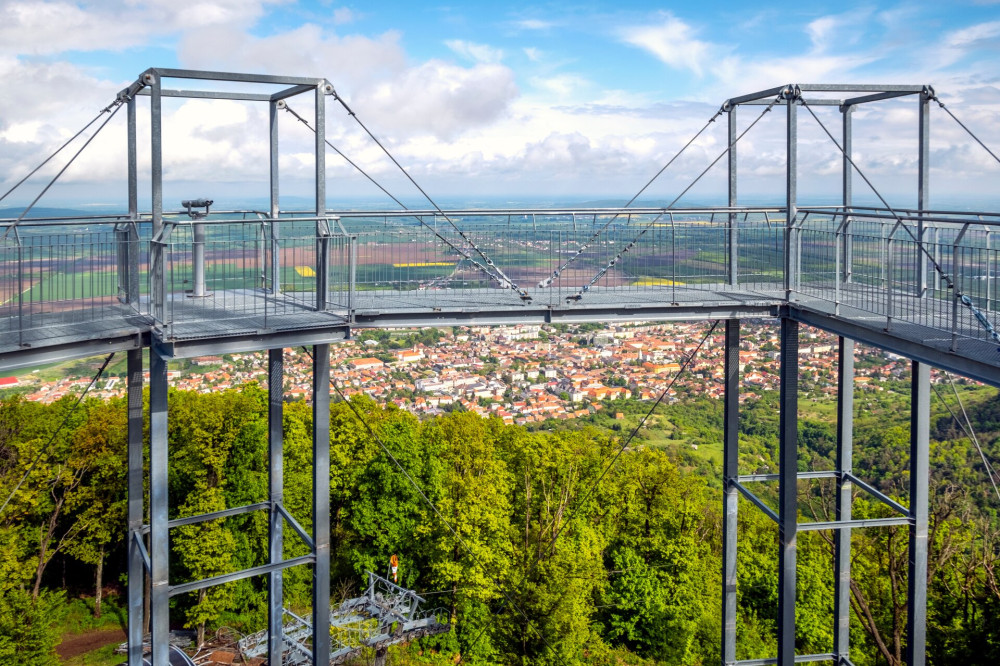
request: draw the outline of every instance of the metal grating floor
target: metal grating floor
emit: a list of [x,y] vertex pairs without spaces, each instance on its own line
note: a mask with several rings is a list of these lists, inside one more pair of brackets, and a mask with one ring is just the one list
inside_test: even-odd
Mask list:
[[[758,317],[785,303],[785,291],[776,284],[737,286],[714,284],[690,285],[617,288],[594,287],[578,300],[565,298],[578,292],[565,289],[534,290],[532,301],[523,300],[512,290],[490,289],[386,290],[334,291],[329,293],[325,310],[316,310],[315,292],[272,294],[259,290],[225,290],[199,299],[176,293],[166,302],[163,325],[153,327],[153,318],[124,305],[105,303],[91,310],[71,308],[72,302],[59,311],[0,318],[0,354],[138,335],[150,331],[164,341],[212,340],[238,336],[311,331],[356,325],[370,326],[419,324],[432,320],[441,325],[469,323],[469,314],[515,323],[520,319],[535,321],[547,314],[570,320],[591,313],[601,321],[634,320],[648,313],[650,319],[667,318],[676,309],[679,319],[717,318],[720,312],[755,312]],[[891,299],[875,298],[873,288],[862,285],[842,285],[839,290],[806,284],[794,293],[789,305],[920,346],[947,368],[949,358],[960,356],[996,370],[1000,379],[1000,353],[966,308],[953,313],[949,301],[895,293]],[[149,302],[144,298],[140,308],[148,313]]]

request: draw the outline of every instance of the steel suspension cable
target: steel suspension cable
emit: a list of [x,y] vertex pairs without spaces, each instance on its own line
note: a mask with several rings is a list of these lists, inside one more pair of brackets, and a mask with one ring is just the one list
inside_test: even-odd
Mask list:
[[919,252],[929,260],[933,268],[945,282],[948,290],[953,292],[956,299],[970,310],[976,320],[995,342],[1000,344],[1000,334],[990,320],[957,285],[953,279],[943,268],[921,241],[905,223],[901,216],[896,212],[852,158],[847,153],[805,100],[801,99],[802,106],[806,109],[836,147],[882,203],[898,224],[910,237],[914,242]]
[[90,121],[36,167],[15,184],[6,192],[0,198],[0,203],[5,199],[21,185],[42,168],[50,161],[98,120],[103,114],[111,111],[113,104],[103,109]]
[[41,458],[48,450],[59,433],[67,423],[69,419],[79,406],[86,395],[103,374],[108,365],[115,355],[113,351],[105,360],[77,400],[66,414],[57,428],[46,443],[40,450],[7,498],[0,507],[0,515],[14,497],[35,467]]
[[936,95],[930,98],[937,102],[940,108],[946,112],[958,125],[968,133],[970,137],[976,141],[983,149],[999,163],[1000,163],[1000,159],[985,143],[951,112],[939,98]]
[[3,235],[0,240],[5,240],[12,229],[18,226],[28,213],[73,163],[113,118],[121,107],[124,100],[120,98],[107,108],[113,108],[108,117],[98,127],[93,133],[54,177],[49,182],[28,206],[11,225],[6,228]]
[[964,433],[975,445],[981,458],[992,486],[1000,501],[1000,491],[995,480],[994,476],[996,472],[986,457],[971,427],[971,421],[969,421],[960,397],[955,389],[953,378],[947,373],[945,373],[949,378],[956,396],[968,423],[969,427],[960,419],[952,408],[946,401],[935,384],[931,384],[933,390],[941,402],[946,408],[948,412]]
[[[660,175],[678,159],[723,112],[721,108],[716,114],[712,116],[700,130],[643,186],[622,208],[628,208],[645,192]],[[623,214],[617,212],[611,219],[595,232],[578,248],[576,253],[554,271],[552,275],[539,283],[537,288],[548,288],[568,266],[574,262],[590,245],[596,239],[616,220]]]
[[[772,110],[773,106],[779,102],[781,98],[780,96],[774,99],[732,142],[678,195],[668,205],[664,211],[668,211],[718,163],[766,114]],[[575,294],[566,298],[570,300],[580,300],[583,294],[588,291],[595,284],[627,253],[631,250],[647,231],[663,217],[666,212],[661,212],[652,220],[644,225],[636,236],[603,267],[592,279]]]
[[473,249],[487,265],[493,267],[501,278],[509,284],[511,289],[515,291],[523,298],[528,298],[528,293],[511,280],[485,253],[441,208],[427,193],[406,170],[401,164],[338,94],[334,91],[332,95],[370,138],[397,167],[404,175],[434,208]]
[[[696,347],[680,366],[664,389],[650,408],[620,446],[609,463],[605,466],[596,480],[590,484],[588,490],[580,501],[574,507],[579,508],[593,495],[602,480],[613,467],[639,431],[668,394],[683,372],[685,372],[698,353],[718,326],[720,320],[715,320]],[[515,587],[519,586],[529,579],[541,562],[544,551],[553,548],[576,511],[570,509],[549,542],[545,550],[539,548],[539,554],[535,561]],[[485,627],[470,645],[469,651],[485,633]],[[539,535],[553,525],[553,520]],[[503,601],[501,601],[501,607],[495,612],[499,613],[502,608]]]
[[[363,169],[327,139],[324,138],[325,144],[331,148],[350,165],[405,211],[410,209],[378,182]],[[315,134],[316,131],[306,119],[295,111],[285,102],[283,108],[311,131]]]
[[[413,215],[413,219],[426,228],[437,238],[459,254],[472,265],[494,281],[508,289],[513,285],[509,281],[494,274],[485,266],[476,261],[468,252],[445,237],[435,228],[424,221],[421,216]],[[362,175],[366,178],[404,210],[411,210],[358,165],[327,139],[324,139],[325,143]],[[282,107],[315,134],[317,130],[312,127],[308,121],[286,104]]]
[[968,427],[967,433],[970,439],[974,444],[981,458],[991,483],[998,498],[1000,501],[1000,490],[997,485],[995,478],[996,473],[992,465],[985,455],[977,436],[973,425],[965,408],[963,400],[957,390],[953,376],[946,372],[951,387],[966,423]]
[[[338,383],[331,374],[329,381],[341,400],[346,404],[368,433],[431,510],[439,521],[451,534],[468,555],[474,556],[473,550],[444,516],[406,469],[394,455],[357,407],[343,392]],[[540,631],[534,625],[526,613],[514,603],[509,594],[498,579],[485,570],[483,566],[479,565],[511,606],[525,621],[553,654],[558,654]],[[303,350],[312,359],[312,354],[303,346]]]

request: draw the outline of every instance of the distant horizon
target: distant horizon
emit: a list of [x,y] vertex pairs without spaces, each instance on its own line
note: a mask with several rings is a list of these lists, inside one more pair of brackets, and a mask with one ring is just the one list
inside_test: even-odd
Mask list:
[[[632,195],[565,194],[558,196],[528,195],[445,195],[433,195],[435,202],[444,209],[556,208],[565,207],[622,208]],[[127,212],[127,202],[95,202],[78,199],[47,200],[42,199],[29,213],[27,217],[44,217],[44,211],[71,211],[84,214],[119,214]],[[1000,194],[989,196],[942,195],[931,199],[930,210],[1000,212]],[[387,211],[402,210],[395,202],[360,196],[333,196],[327,195],[327,210],[368,210]],[[213,209],[218,210],[268,209],[268,197],[224,197],[214,199]],[[798,205],[830,206],[842,203],[839,194],[799,193]],[[749,194],[739,198],[738,206],[784,206],[784,193],[774,196]],[[290,194],[281,196],[282,210],[312,211],[312,196]],[[676,203],[674,208],[721,207],[728,204],[724,193],[715,198],[698,197]],[[0,204],[0,218],[18,217],[28,203],[14,202]],[[672,199],[658,198],[639,198],[631,207],[666,207]],[[917,208],[914,197],[886,196],[891,207]],[[400,198],[407,208],[421,210],[434,208],[426,199]],[[876,197],[854,194],[853,205],[883,207]],[[173,202],[165,197],[164,211],[181,211],[180,198]],[[200,191],[187,195],[211,198],[211,194]],[[140,211],[149,211],[140,198]]]
[[[0,1],[0,194],[8,189],[90,121],[149,67],[325,77],[338,93],[326,101],[326,138],[365,172],[362,176],[330,149],[326,155],[329,202],[382,201],[369,176],[405,202],[415,201],[415,189],[396,164],[433,196],[445,200],[556,202],[600,199],[624,203],[665,164],[672,163],[646,192],[650,200],[668,201],[700,178],[683,201],[721,203],[726,191],[727,122],[719,106],[731,97],[794,83],[929,85],[976,139],[935,103],[930,103],[931,206],[974,208],[965,202],[995,191],[1000,165],[976,140],[1000,156],[1000,7],[995,0],[963,0],[951,3],[815,2],[807,6],[787,0],[666,5],[647,1],[494,5],[457,1],[444,6],[383,1],[358,7],[322,0],[232,0],[195,7],[187,2],[118,2],[79,0],[69,3]],[[163,176],[166,203],[196,196],[238,201],[269,192],[269,112],[264,102],[163,98]],[[865,175],[894,205],[911,206],[917,191],[919,97],[914,94],[862,104],[854,113],[852,157]],[[52,205],[124,202],[126,186],[126,114],[119,111],[42,200]],[[741,201],[770,201],[785,186],[785,112],[740,106],[736,127],[748,131],[737,146]],[[811,106],[798,111],[798,186],[803,199],[832,201],[840,189],[843,155],[819,123],[839,140],[842,115],[836,106]],[[279,113],[281,192],[307,197],[314,178],[315,135],[290,113]],[[139,191],[148,197],[150,164],[149,99],[137,101]],[[96,124],[15,193],[21,206],[32,199],[92,132]],[[315,125],[311,101],[288,100],[300,119]],[[861,176],[854,177],[858,202],[867,196]],[[208,81],[173,82],[185,88],[205,88]],[[369,135],[369,131],[393,155],[395,165]],[[241,86],[224,82],[215,87],[232,91]]]

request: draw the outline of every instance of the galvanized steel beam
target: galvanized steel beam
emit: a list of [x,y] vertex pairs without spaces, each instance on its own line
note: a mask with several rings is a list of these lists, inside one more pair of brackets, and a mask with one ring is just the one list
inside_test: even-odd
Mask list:
[[302,85],[319,86],[327,81],[321,78],[297,77],[259,74],[196,70],[176,68],[152,68],[146,71],[154,73],[164,78],[223,81],[242,83],[283,85],[287,86]]
[[200,338],[191,340],[157,341],[153,344],[165,358],[172,360],[210,355],[228,354],[255,351],[277,347],[296,347],[337,342],[346,339],[349,332],[345,321],[337,321],[337,316],[331,315],[331,325],[327,328],[312,328],[283,331],[268,331],[246,335],[220,338]]
[[741,483],[737,481],[730,480],[730,484],[734,486],[741,494],[757,507],[766,515],[777,524],[780,523],[780,519],[777,513],[776,513],[752,492]]
[[[889,518],[861,519],[854,520],[832,521],[827,521],[799,523],[796,530],[801,531],[834,530],[838,530],[838,536],[842,534],[849,534],[852,528],[861,528],[910,525],[913,521],[907,517],[891,517]],[[835,617],[839,620],[840,616],[835,613]]]
[[724,371],[724,420],[723,443],[724,448],[723,467],[723,582],[722,601],[723,611],[722,634],[722,663],[727,664],[736,660],[737,600],[738,487],[738,478],[739,378],[740,372],[739,353],[740,320],[726,320],[725,326]]
[[780,341],[779,442],[779,559],[777,632],[778,636],[778,663],[782,666],[789,666],[795,662],[795,606],[796,602],[797,520],[798,515],[797,480],[798,457],[797,452],[798,418],[798,322],[786,317],[781,319]]
[[315,84],[304,84],[291,87],[280,91],[269,96],[269,101],[274,102],[282,100],[315,90],[316,86]]
[[[854,340],[840,336],[838,342],[837,427],[837,444],[836,463],[839,476],[837,483],[837,499],[835,519],[838,523],[851,522],[853,485],[851,478],[853,459],[854,362]],[[850,593],[851,531],[849,527],[840,531],[835,535],[834,570],[835,595],[834,600],[834,652],[841,658],[849,657],[850,633]]]
[[140,348],[128,351],[126,381],[127,403],[127,470],[128,578],[127,588],[128,666],[141,666],[143,655],[144,607],[144,588],[146,568],[141,550],[141,534],[144,521],[144,493],[143,380],[143,353]]
[[[995,366],[964,355],[935,348],[924,342],[907,339],[885,331],[876,323],[861,323],[792,304],[787,308],[788,316],[804,324],[851,338],[859,342],[871,345],[887,351],[974,379],[992,386],[1000,388],[1000,374]],[[987,347],[996,347],[985,342]]]
[[[317,86],[315,90],[315,130],[314,134],[315,174],[315,215],[319,217],[324,215],[326,210],[326,155],[325,120],[326,116],[325,105],[326,98],[321,87]],[[329,258],[330,254],[329,241],[330,230],[328,220],[317,221],[316,262],[316,310],[325,310],[329,294]]]
[[151,631],[152,663],[156,665],[168,664],[169,618],[169,536],[168,513],[168,392],[167,363],[153,348],[150,353],[150,447],[149,470],[150,496]]
[[[798,479],[813,479],[838,478],[839,474],[837,471],[829,470],[816,470],[812,471],[798,472]],[[741,483],[754,482],[761,482],[776,481],[780,480],[780,474],[750,474],[748,475],[740,475],[739,480]]]
[[907,90],[905,91],[892,91],[875,93],[851,98],[844,99],[842,104],[846,107],[852,107],[863,104],[872,102],[885,100],[919,93],[915,90]]
[[[728,206],[733,207],[737,206],[738,193],[737,189],[738,179],[737,140],[738,136],[737,125],[737,106],[733,106],[727,111],[728,139]],[[738,217],[734,211],[728,214],[728,236],[727,241],[728,263],[728,283],[734,286],[738,284],[739,278],[739,260]]]
[[77,340],[42,346],[25,347],[0,353],[0,373],[13,370],[99,355],[106,355],[110,353],[140,349],[149,346],[149,334],[137,326],[131,327],[125,325],[126,330],[110,331],[107,336],[95,339]]
[[[796,229],[797,183],[797,104],[790,103],[786,105],[786,218],[784,242],[784,284],[786,299],[790,299],[792,291],[797,285],[798,252],[796,253],[798,233]],[[783,91],[789,102],[795,102],[797,96],[794,90]]]
[[[842,166],[842,205],[846,211],[853,205],[853,167],[851,163],[853,147],[852,118],[854,106],[842,107],[842,143],[843,153],[841,162]],[[846,216],[841,230],[842,240],[839,247],[842,264],[840,278],[846,285],[852,281],[853,267],[853,237],[851,233],[851,216]]]
[[280,225],[275,222],[279,217],[280,205],[279,187],[280,189],[279,114],[278,103],[272,100],[269,104],[269,215],[271,220],[267,224],[270,234],[270,247],[267,255],[270,261],[270,288],[272,294],[278,295],[281,291]]
[[171,586],[169,590],[169,596],[175,596],[255,576],[267,574],[300,565],[313,563],[315,559],[312,553],[271,564],[267,564],[209,578]]
[[138,178],[137,155],[137,116],[135,99],[133,95],[126,100],[127,120],[127,169],[129,218],[132,222],[128,228],[128,246],[126,252],[126,275],[119,277],[119,281],[125,284],[126,301],[139,310],[140,289],[139,284],[140,280],[139,259],[140,252],[137,225],[139,220],[138,209]]
[[[176,89],[161,89],[161,97],[193,99],[208,99],[242,101],[270,101],[271,95],[260,93],[250,93],[219,91],[207,91]],[[147,96],[151,94],[148,88],[143,88],[136,95]]]
[[[159,238],[163,231],[163,215],[162,110],[161,81],[158,75],[148,72],[142,76],[150,91],[151,190],[152,238]],[[166,318],[165,304],[166,292],[165,247],[159,243],[151,243],[149,272],[151,305],[151,315],[162,323]]]
[[[923,91],[919,98],[918,127],[918,210],[922,212],[929,208],[930,184],[930,105],[933,94],[931,89],[929,94]],[[916,281],[919,296],[923,297],[927,296],[927,280],[928,260],[926,254],[918,249],[916,262],[917,266],[917,274]],[[924,247],[927,241],[927,232],[926,223],[922,215],[918,221],[917,238],[920,247]]]
[[[836,656],[832,653],[819,653],[821,654],[801,655],[797,655],[794,660],[794,663],[806,663],[830,661],[836,661]],[[740,660],[734,663],[739,666],[768,666],[778,664],[779,660],[772,658],[764,658],[762,659],[754,659]]]
[[906,649],[905,655],[908,666],[923,666],[926,662],[926,621],[928,561],[929,428],[930,406],[930,366],[913,360],[911,367],[910,469],[910,516],[913,520],[909,532],[909,553]]
[[288,511],[282,504],[276,504],[275,509],[285,521],[287,521],[303,542],[310,550],[315,550],[315,544],[313,539],[308,533]]
[[261,502],[253,504],[230,508],[196,515],[168,520],[168,527],[172,528],[181,526],[197,524],[205,521],[221,519],[254,512],[262,509],[269,508],[269,502]]
[[313,666],[327,666],[330,660],[331,640],[329,629],[330,615],[330,560],[331,556],[330,533],[330,349],[328,344],[313,346],[313,534],[315,559],[313,577]]
[[[283,406],[284,394],[283,385],[284,375],[283,348],[276,348],[268,351],[268,439],[269,461],[268,469],[270,510],[269,515],[269,563],[273,565],[283,561],[283,518],[278,509],[283,501]],[[283,650],[283,586],[282,569],[276,569],[269,574],[268,587],[268,656],[270,664],[280,664]]]
[[895,511],[901,515],[908,516],[910,512],[908,508],[905,507],[875,488],[852,473],[843,473],[843,477],[859,488],[870,494],[876,499]]

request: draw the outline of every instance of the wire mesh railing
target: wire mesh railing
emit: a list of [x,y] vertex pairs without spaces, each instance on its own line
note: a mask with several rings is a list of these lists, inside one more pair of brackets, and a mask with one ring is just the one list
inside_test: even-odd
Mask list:
[[848,318],[862,312],[868,320],[877,319],[887,332],[904,325],[915,325],[934,330],[939,339],[949,338],[951,351],[957,351],[963,340],[990,341],[990,329],[999,326],[997,293],[1000,255],[995,243],[1000,227],[999,216],[975,213],[927,212],[863,208],[865,209],[800,210],[801,268],[797,276],[797,294],[833,303],[836,312]]
[[152,268],[150,272],[151,314],[154,324],[169,338],[239,335],[270,330],[313,326],[340,321],[349,306],[347,292],[350,239],[342,233],[332,231],[326,219],[272,220],[265,218],[243,220],[206,218],[194,221],[167,221],[161,234],[151,242]]
[[[783,226],[771,220],[775,211],[742,211],[737,215],[708,209],[699,211],[573,211],[449,212],[449,218],[463,229],[462,237],[433,214],[382,216],[358,214],[340,219],[347,232],[357,237],[356,288],[361,299],[431,304],[434,308],[452,305],[517,305],[526,302],[556,306],[575,301],[615,298],[674,301],[679,293],[690,299],[700,298],[696,292],[723,291],[778,290],[783,280]],[[462,252],[473,245],[490,260],[486,264],[466,258]]]
[[65,218],[58,220],[25,220],[16,225],[0,221],[0,233],[10,229],[0,245],[0,338],[10,345],[26,347],[49,340],[65,337],[94,337],[122,327],[144,313],[143,275],[147,264],[148,229],[125,218],[92,217],[77,219]]
[[836,207],[800,209],[791,232],[781,208],[619,209],[449,211],[447,221],[435,211],[285,214],[274,220],[259,212],[228,212],[197,220],[170,214],[154,238],[149,216],[22,220],[0,245],[0,334],[6,343],[22,344],[59,335],[95,337],[126,322],[154,327],[166,338],[208,337],[346,324],[359,314],[384,312],[483,311],[531,307],[572,308],[716,303],[735,298],[783,301],[786,275],[793,300],[830,303],[838,315],[880,322],[881,329],[917,324],[950,339],[953,351],[965,340],[989,340],[989,326],[997,326],[1000,215]]

